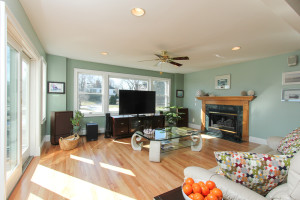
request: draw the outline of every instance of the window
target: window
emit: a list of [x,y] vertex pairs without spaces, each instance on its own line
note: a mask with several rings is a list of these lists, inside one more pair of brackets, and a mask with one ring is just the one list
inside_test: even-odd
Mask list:
[[74,110],[79,110],[84,113],[86,117],[93,116],[103,116],[107,112],[114,114],[118,114],[119,110],[119,90],[131,90],[156,91],[156,110],[160,109],[163,107],[169,106],[170,94],[170,79],[164,79],[152,77],[123,74],[81,69],[74,69]]
[[77,70],[76,73],[77,80],[74,82],[77,82],[75,88],[77,92],[76,99],[76,105],[75,109],[80,111],[87,116],[92,115],[97,115],[102,114],[104,113],[103,104],[103,77],[100,73],[95,73],[95,71],[90,72],[85,70],[85,72],[81,70]]
[[149,87],[148,80],[131,79],[127,78],[116,78],[110,77],[109,80],[109,112],[118,113],[119,111],[119,90],[141,90],[148,91],[149,89]]
[[152,90],[155,91],[156,91],[156,110],[161,110],[165,107],[169,106],[170,94],[170,80],[162,80],[157,79],[159,80],[153,80],[152,83]]

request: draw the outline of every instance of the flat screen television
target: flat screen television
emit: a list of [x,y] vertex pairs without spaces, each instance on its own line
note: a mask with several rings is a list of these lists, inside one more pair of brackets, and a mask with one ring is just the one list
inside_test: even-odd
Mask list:
[[155,113],[155,99],[156,101],[155,95],[155,91],[145,91],[125,90],[119,90],[119,115],[138,114],[136,115],[143,114]]

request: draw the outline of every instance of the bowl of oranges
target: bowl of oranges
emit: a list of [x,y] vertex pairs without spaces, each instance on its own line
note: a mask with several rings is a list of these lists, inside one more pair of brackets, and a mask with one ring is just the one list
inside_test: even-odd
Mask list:
[[186,200],[221,200],[223,199],[223,195],[222,191],[218,188],[217,188],[215,183],[214,182],[210,180],[206,181],[189,178],[188,177],[182,185],[182,193],[185,199]]

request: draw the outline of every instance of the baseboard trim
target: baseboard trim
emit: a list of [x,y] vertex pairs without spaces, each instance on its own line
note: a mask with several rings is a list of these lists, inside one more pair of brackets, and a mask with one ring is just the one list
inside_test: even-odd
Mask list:
[[42,152],[43,147],[45,143],[45,142],[49,142],[50,140],[50,135],[45,135],[41,143],[40,147],[40,149],[41,147],[40,152]]
[[[98,128],[98,134],[103,133],[105,133],[105,128],[100,128],[102,127]],[[81,136],[85,136],[86,134],[86,129],[82,129],[79,135]]]
[[251,136],[249,136],[249,142],[257,143],[258,144],[262,144],[266,145],[267,144],[267,140],[265,139],[260,138]]
[[201,126],[197,124],[190,123],[187,125],[191,128],[197,129],[201,129]]

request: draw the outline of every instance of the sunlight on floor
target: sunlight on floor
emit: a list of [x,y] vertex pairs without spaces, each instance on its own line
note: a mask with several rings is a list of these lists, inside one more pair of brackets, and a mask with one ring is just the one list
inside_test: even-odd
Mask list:
[[132,176],[135,176],[135,174],[130,170],[122,168],[107,164],[101,162],[99,163],[101,167],[111,170],[122,173]]
[[205,139],[216,139],[216,137],[204,134],[201,134],[201,137]]
[[41,165],[38,165],[32,177],[31,181],[65,198],[72,199],[80,200],[84,199],[87,200],[91,199],[120,200],[118,199],[127,200],[133,200],[133,198],[126,196],[121,194],[99,186],[88,182],[54,170]]
[[43,200],[43,199],[34,194],[30,193],[28,199],[26,200]]
[[94,161],[93,160],[80,157],[74,155],[70,155],[70,158],[76,160],[90,164],[94,165]]
[[131,143],[121,142],[122,141],[113,140],[114,143],[118,143],[123,144],[131,145]]

